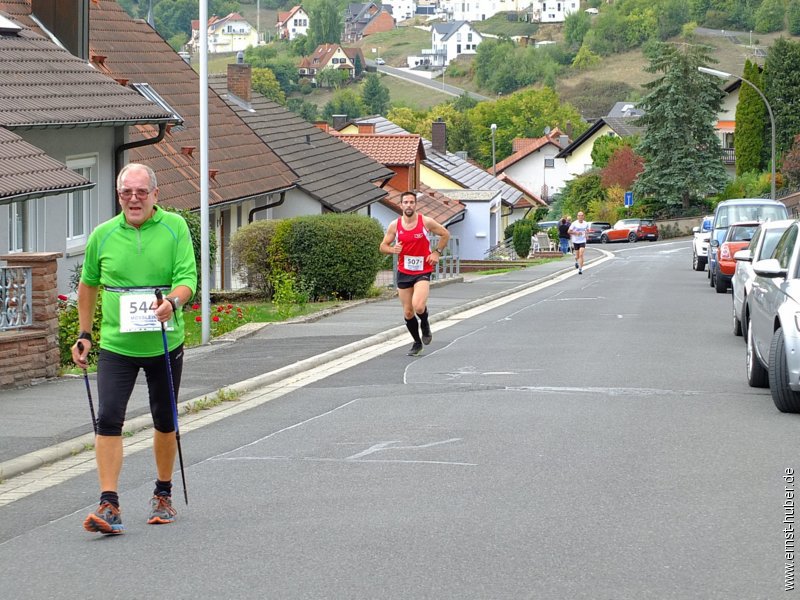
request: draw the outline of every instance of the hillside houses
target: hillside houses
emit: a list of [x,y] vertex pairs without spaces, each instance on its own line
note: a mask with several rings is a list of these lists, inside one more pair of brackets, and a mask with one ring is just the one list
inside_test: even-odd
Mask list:
[[307,35],[309,24],[309,16],[301,5],[293,6],[288,12],[278,12],[276,27],[276,35],[277,39],[295,40],[300,35]]
[[317,83],[317,77],[322,70],[329,69],[345,70],[351,80],[361,76],[361,74],[366,67],[364,56],[361,48],[347,48],[337,44],[320,44],[310,56],[303,57],[298,68],[299,75]]
[[[207,22],[208,50],[209,54],[226,53],[244,51],[247,47],[258,45],[258,35],[256,29],[252,26],[239,13],[231,13],[224,17],[211,16]],[[192,29],[190,41],[187,45],[193,53],[198,53],[200,46],[200,20],[192,20]]]

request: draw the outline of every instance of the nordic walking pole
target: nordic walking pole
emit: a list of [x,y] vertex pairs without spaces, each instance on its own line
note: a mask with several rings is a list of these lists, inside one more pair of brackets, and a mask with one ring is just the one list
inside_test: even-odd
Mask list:
[[[91,392],[87,369],[83,368],[83,373],[87,394],[90,410],[93,428],[95,435],[97,435],[97,422],[94,409]],[[78,340],[77,346],[79,353],[83,354],[84,345]]]
[[[173,412],[173,417],[176,439],[185,502],[188,507],[188,496],[186,484],[179,430],[177,406],[170,359],[166,334],[165,323],[161,323],[162,338],[168,378],[169,393]],[[162,291],[156,288],[155,293],[158,305],[163,301]]]

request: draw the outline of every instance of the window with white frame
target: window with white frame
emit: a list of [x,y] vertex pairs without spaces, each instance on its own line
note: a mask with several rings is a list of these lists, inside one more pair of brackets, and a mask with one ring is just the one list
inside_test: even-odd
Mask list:
[[554,158],[545,158],[544,161],[544,167],[547,168],[554,168]]
[[[84,245],[92,228],[96,223],[97,217],[93,218],[93,210],[96,206],[97,191],[96,186],[93,188],[74,191],[67,195],[67,211],[66,230],[67,248],[73,248]],[[67,166],[88,181],[96,181],[97,161],[97,156],[85,157],[67,160]]]
[[27,205],[23,202],[16,202],[8,205],[8,211],[9,221],[8,225],[9,233],[9,243],[8,252],[20,252],[24,251],[25,247],[26,209]]

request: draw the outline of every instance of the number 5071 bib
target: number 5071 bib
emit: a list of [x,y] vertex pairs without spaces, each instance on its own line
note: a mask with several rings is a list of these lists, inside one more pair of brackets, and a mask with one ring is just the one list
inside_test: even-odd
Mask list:
[[[154,300],[154,294],[143,294],[128,293],[120,295],[120,332],[124,333],[152,331],[161,331],[161,324],[157,319],[154,312],[150,307]],[[171,331],[174,329],[172,325],[168,324],[166,330]]]

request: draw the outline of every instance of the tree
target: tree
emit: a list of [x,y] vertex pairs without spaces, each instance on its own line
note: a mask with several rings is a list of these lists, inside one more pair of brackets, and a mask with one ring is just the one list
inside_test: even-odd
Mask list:
[[581,70],[590,68],[599,64],[602,60],[600,56],[590,50],[587,45],[581,46],[572,63],[573,68]]
[[715,130],[722,94],[714,77],[700,73],[696,68],[715,62],[704,46],[682,46],[660,43],[655,45],[646,72],[663,74],[645,85],[649,92],[639,105],[645,112],[638,123],[647,128],[636,150],[645,160],[644,170],[634,185],[634,193],[643,198],[652,195],[654,204],[665,214],[672,214],[677,209],[686,209],[713,191],[722,190],[727,180],[722,160],[721,146]]
[[638,143],[638,139],[628,138],[623,138],[616,136],[603,136],[594,142],[591,153],[592,163],[596,168],[602,168],[606,167],[613,154],[618,150],[626,146],[632,148]]
[[586,212],[591,202],[596,201],[603,202],[607,200],[606,191],[603,189],[600,174],[596,171],[581,174],[566,183],[562,191],[560,206],[562,214],[569,214],[574,215],[581,211]]
[[316,104],[297,98],[292,98],[287,100],[287,104],[286,105],[287,109],[299,115],[300,117],[309,122],[313,122],[317,120],[318,112],[318,108]]
[[784,155],[783,161],[781,167],[781,173],[794,188],[800,187],[800,134],[795,136],[794,142],[790,151]]
[[764,92],[772,108],[776,127],[776,153],[779,157],[790,148],[795,134],[800,133],[800,44],[780,37],[768,51],[764,67]]
[[791,35],[795,36],[800,35],[800,0],[789,0],[787,7],[788,30]]
[[307,34],[309,39],[309,46],[312,50],[321,44],[330,43],[340,44],[343,26],[342,19],[336,4],[331,0],[318,0],[309,7],[309,26]]
[[333,98],[323,107],[323,117],[331,123],[333,114],[342,114],[351,119],[360,117],[365,114],[364,106],[360,96],[353,89],[344,89],[335,92]]
[[326,68],[318,72],[316,76],[317,83],[322,87],[326,86],[338,89],[342,87],[350,78],[348,71],[346,69]]
[[373,73],[366,76],[361,93],[363,102],[368,112],[373,115],[385,115],[388,111],[390,100],[390,96],[388,88],[382,84],[378,75]]
[[256,68],[252,70],[251,85],[253,89],[267,98],[283,106],[286,102],[286,97],[277,80],[274,74],[270,69],[262,68]]
[[591,27],[591,17],[583,11],[578,10],[566,16],[563,28],[564,38],[567,45],[574,49],[580,48],[583,43],[583,39]]
[[631,147],[627,145],[621,145],[611,156],[606,167],[601,170],[601,182],[604,187],[608,188],[616,186],[624,190],[629,190],[639,175],[643,171],[644,163],[642,157],[637,155]]
[[764,0],[755,12],[755,31],[759,33],[768,33],[784,29],[785,13],[784,0]]
[[[760,171],[763,165],[762,160],[765,145],[766,123],[767,114],[765,105],[762,99],[754,89],[746,83],[742,83],[739,89],[739,98],[735,115],[735,124],[734,146],[736,161],[736,176],[752,171]],[[743,77],[758,87],[763,88],[762,79],[759,66],[746,60],[744,68]]]

